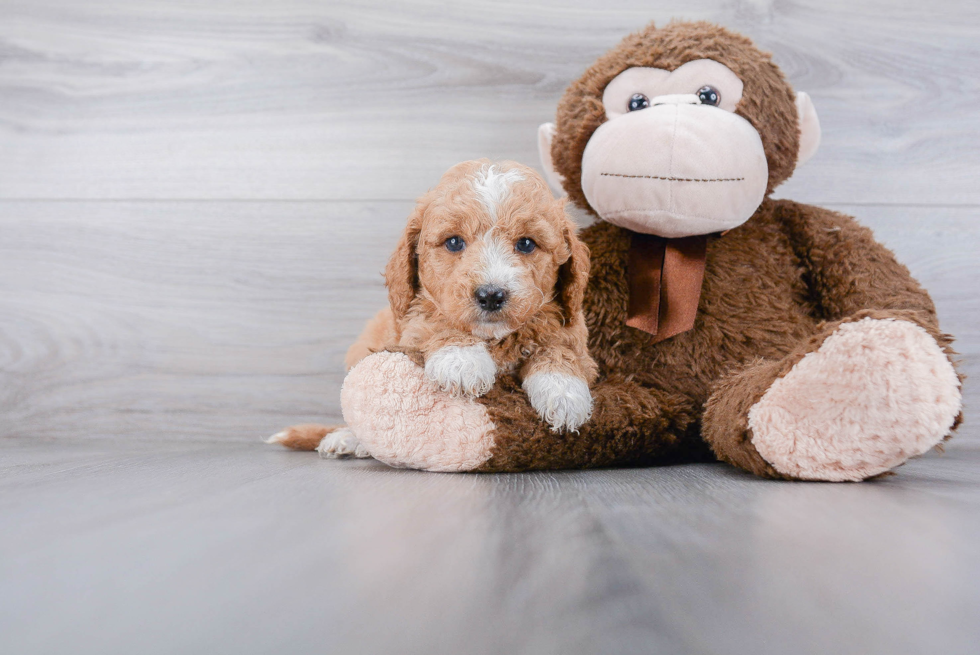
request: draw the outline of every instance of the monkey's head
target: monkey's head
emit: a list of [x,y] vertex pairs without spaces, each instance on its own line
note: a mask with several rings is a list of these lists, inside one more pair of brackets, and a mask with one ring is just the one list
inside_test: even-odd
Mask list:
[[542,162],[552,184],[561,185],[576,204],[612,223],[631,230],[671,238],[712,233],[730,229],[748,221],[765,197],[816,151],[820,138],[819,121],[806,93],[795,94],[769,55],[757,49],[749,39],[710,23],[677,23],[658,29],[653,24],[627,38],[601,58],[567,89],[557,109],[557,124],[543,124],[538,132]]

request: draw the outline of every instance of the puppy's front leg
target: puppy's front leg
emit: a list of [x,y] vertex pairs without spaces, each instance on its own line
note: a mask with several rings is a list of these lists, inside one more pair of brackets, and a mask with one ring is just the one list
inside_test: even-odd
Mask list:
[[522,371],[522,386],[532,406],[543,420],[552,426],[552,431],[576,431],[592,416],[593,402],[588,379],[594,379],[594,365],[587,355],[584,367],[574,354],[559,347],[554,348],[544,351],[544,355],[528,362]]
[[565,430],[575,431],[592,416],[593,401],[588,383],[583,379],[566,373],[542,371],[530,375],[524,379],[522,385],[530,403],[542,419],[552,426],[552,431],[557,432]]
[[438,384],[445,390],[455,395],[463,394],[473,396],[482,396],[491,389],[496,379],[497,367],[484,343],[478,342],[461,345],[444,345],[430,352],[425,359],[425,371],[427,376]]

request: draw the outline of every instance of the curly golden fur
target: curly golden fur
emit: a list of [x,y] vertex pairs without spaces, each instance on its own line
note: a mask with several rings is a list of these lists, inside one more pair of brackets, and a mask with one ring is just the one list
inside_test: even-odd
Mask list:
[[[512,370],[519,364],[521,378],[541,368],[557,369],[590,381],[595,377],[595,366],[587,352],[587,333],[581,306],[589,272],[588,250],[577,237],[575,226],[565,213],[563,200],[554,200],[543,179],[532,169],[509,161],[494,165],[487,160],[460,163],[448,171],[437,186],[421,197],[385,270],[390,307],[373,320],[386,326],[385,331],[367,330],[352,348],[355,354],[394,347],[421,351],[424,357],[447,345],[462,346],[485,342],[499,368]],[[487,259],[502,258],[512,280],[507,302],[501,311],[488,315],[473,301],[474,292],[487,278]],[[500,174],[515,173],[519,176],[491,214],[474,192],[474,178],[492,167]],[[515,252],[514,244],[521,238],[529,238],[537,245],[529,255]],[[449,252],[444,243],[453,236],[462,238],[466,246],[458,253]]]
[[[587,351],[587,330],[581,305],[589,277],[589,252],[576,234],[576,227],[565,212],[565,200],[555,200],[543,179],[533,169],[511,162],[492,163],[485,159],[460,163],[446,172],[438,184],[420,198],[384,271],[390,304],[371,319],[344,359],[348,370],[373,351],[394,350],[409,352],[422,366],[440,351],[483,345],[496,371],[515,374],[520,381],[539,373],[563,374],[590,384],[597,376],[597,367]],[[316,424],[290,427],[274,440],[294,449],[311,450],[334,428]],[[503,306],[492,312],[482,309],[474,294],[488,283],[507,292]],[[486,389],[459,379],[436,379],[454,392],[480,396]],[[517,251],[516,243],[527,238],[535,245],[528,253]],[[455,253],[446,246],[453,238],[464,245]],[[468,363],[449,362],[457,368]]]

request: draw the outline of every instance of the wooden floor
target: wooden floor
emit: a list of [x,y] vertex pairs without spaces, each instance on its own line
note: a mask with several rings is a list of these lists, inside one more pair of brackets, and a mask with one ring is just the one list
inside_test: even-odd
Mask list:
[[980,4],[965,0],[693,0],[523,3],[368,1],[0,0],[0,653],[890,653],[980,653],[980,441],[975,384],[965,386],[967,422],[943,454],[932,453],[880,481],[849,485],[773,483],[719,465],[492,476],[426,474],[275,450],[257,440],[291,422],[338,419],[343,350],[385,298],[379,273],[413,202],[450,164],[484,155],[536,164],[536,125],[551,119],[563,87],[616,40],[652,19],[706,18],[740,30],[771,51],[797,89],[811,93],[824,126],[822,150],[776,194],[849,212],[874,229],[933,293],[945,329],[957,336],[965,373],[980,374]]

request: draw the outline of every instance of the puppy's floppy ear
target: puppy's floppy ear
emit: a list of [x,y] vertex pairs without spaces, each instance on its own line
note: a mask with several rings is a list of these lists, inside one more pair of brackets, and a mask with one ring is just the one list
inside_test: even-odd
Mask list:
[[558,277],[558,297],[568,326],[576,325],[579,321],[583,321],[582,305],[589,277],[590,265],[590,257],[588,247],[576,236],[577,227],[566,215],[564,229],[565,242],[570,254],[568,260],[560,266]]
[[397,323],[404,318],[412,301],[417,294],[419,285],[418,274],[418,258],[417,251],[422,219],[425,207],[420,199],[409,219],[405,230],[386,266],[385,277],[390,306]]

